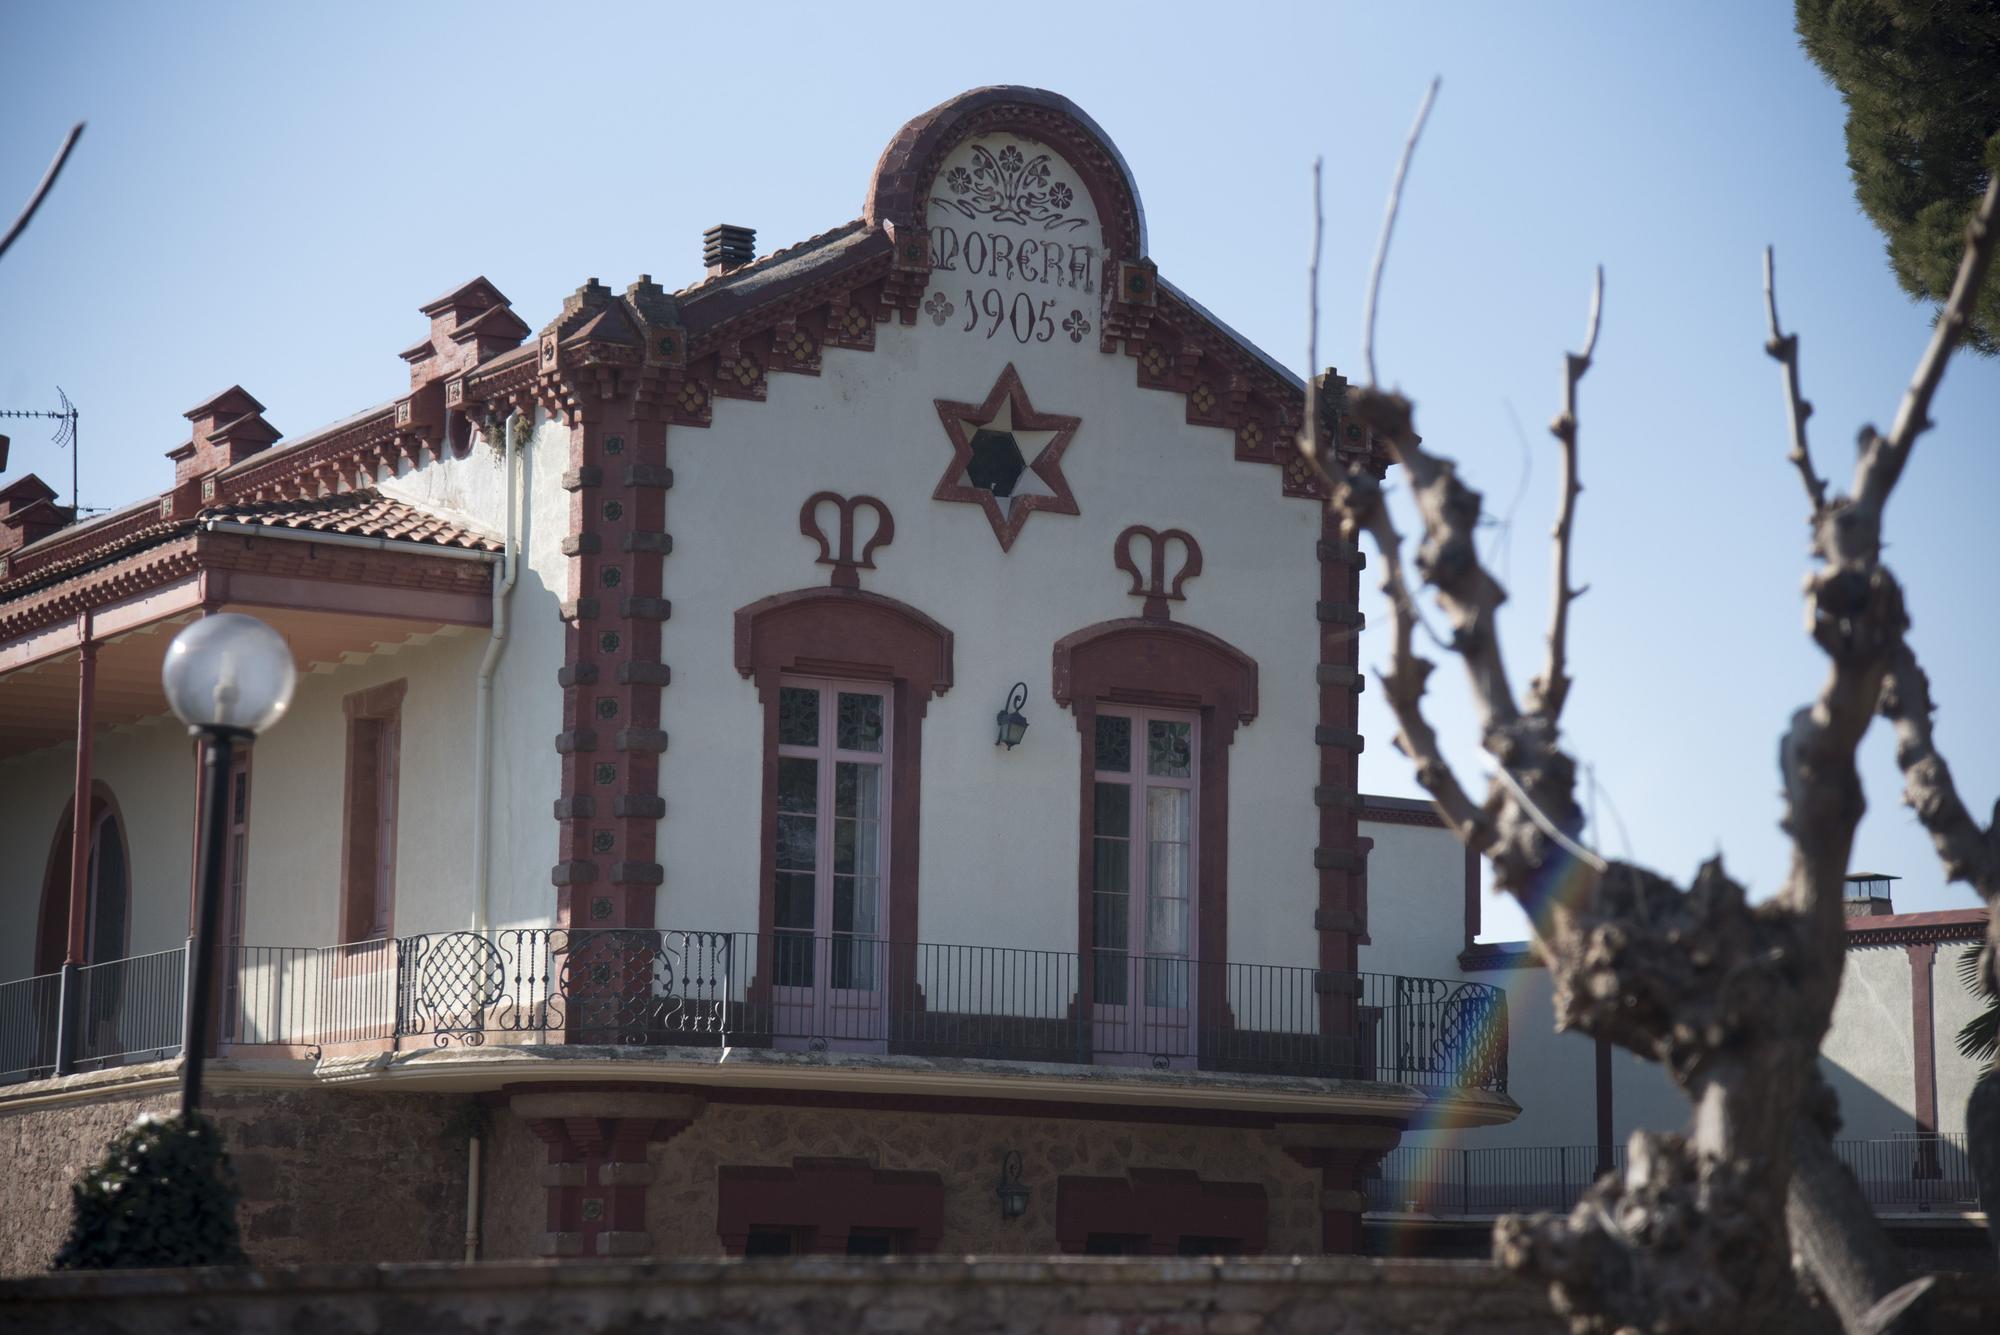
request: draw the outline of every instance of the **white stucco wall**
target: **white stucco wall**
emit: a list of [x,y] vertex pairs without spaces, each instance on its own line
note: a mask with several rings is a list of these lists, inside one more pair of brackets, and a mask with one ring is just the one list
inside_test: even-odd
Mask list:
[[[124,825],[131,873],[126,954],[146,954],[178,947],[187,935],[193,831],[194,762],[192,746],[183,728],[163,719],[99,733],[92,758],[94,778],[109,788]],[[32,971],[43,881],[58,823],[73,793],[75,766],[74,745],[65,744],[0,762],[0,845],[9,851],[0,876],[0,923],[0,981],[26,976]]]
[[1849,950],[1829,1033],[1822,1045],[1822,1071],[1840,1099],[1844,1138],[1872,1138],[1912,1132],[1915,1128],[1914,1070],[1910,974],[1907,952],[1899,946]]
[[[1538,967],[1464,973],[1456,966],[1462,938],[1463,872],[1458,843],[1442,830],[1364,820],[1360,833],[1374,841],[1369,868],[1369,944],[1360,952],[1363,970],[1445,978],[1470,978],[1505,988],[1510,1008],[1510,1093],[1523,1108],[1521,1118],[1506,1126],[1467,1132],[1411,1134],[1407,1144],[1446,1143],[1480,1147],[1593,1144],[1596,1136],[1595,1043],[1580,1035],[1554,1033],[1548,972]],[[1822,1069],[1842,1100],[1843,1138],[1864,1139],[1909,1135],[1916,1130],[1910,958],[1903,946],[1850,949],[1840,994],[1822,1052]],[[1946,944],[1938,948],[1932,976],[1939,1131],[1963,1131],[1964,1107],[1978,1068],[1958,1054],[1952,1038],[1980,1003],[1959,984],[1952,966],[1962,945]],[[1680,1130],[1688,1123],[1688,1102],[1658,1064],[1616,1048],[1611,1054],[1614,1141],[1622,1145],[1634,1130]]]
[[1979,1065],[1959,1054],[1956,1044],[1958,1030],[1985,1008],[1986,1000],[1967,988],[1960,980],[1956,968],[1961,954],[1976,947],[1965,942],[1938,946],[1932,978],[1936,1051],[1936,1079],[1938,1130],[1942,1132],[1964,1132],[1966,1123],[1966,1104],[1981,1069]]
[[[929,704],[923,729],[920,940],[1065,950],[1076,949],[1079,738],[1072,717],[1051,699],[1051,646],[1066,633],[1141,610],[1113,563],[1113,538],[1130,523],[1185,527],[1202,545],[1205,563],[1173,617],[1227,639],[1260,662],[1261,716],[1237,731],[1231,756],[1229,956],[1238,961],[1312,965],[1316,778],[1317,506],[1281,497],[1276,469],[1234,461],[1227,431],[1187,426],[1181,395],[1137,389],[1132,359],[1059,334],[1046,343],[963,331],[961,309],[944,323],[879,324],[874,352],[827,349],[821,376],[773,375],[764,404],[719,400],[710,429],[673,429],[667,451],[677,479],[667,509],[675,544],[664,582],[674,608],[662,652],[674,673],[662,705],[671,747],[662,764],[662,924],[753,931],[757,920],[762,719],[754,688],[734,670],[731,629],[734,610],[770,594],[828,583],[797,523],[801,503],[818,489],[880,497],[894,513],[896,536],[862,577],[864,589],[908,602],[954,632],[956,684]],[[1003,552],[979,508],[930,499],[951,454],[934,400],[981,402],[1011,361],[1037,409],[1083,419],[1062,462],[1082,514],[1032,514],[1011,552]],[[1027,682],[1029,734],[1015,751],[993,746],[994,717],[1015,680]],[[1094,326],[1096,299],[1065,299],[1087,310]]]

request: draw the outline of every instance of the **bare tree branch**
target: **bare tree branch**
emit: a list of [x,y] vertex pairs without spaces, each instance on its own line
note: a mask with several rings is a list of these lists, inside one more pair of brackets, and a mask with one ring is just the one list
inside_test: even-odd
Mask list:
[[[1888,495],[1918,436],[1930,427],[1929,406],[1950,358],[1971,319],[1975,303],[1994,257],[1996,212],[2000,212],[2000,172],[1991,177],[1981,202],[1968,224],[1966,249],[1952,288],[1923,357],[1899,407],[1887,440],[1887,455],[1882,500]],[[1856,497],[1868,499],[1858,475]]]
[[4,237],[0,237],[0,257],[4,255],[18,237],[26,228],[55,182],[85,127],[84,122],[78,122],[68,133],[53,160],[24,209]]
[[1401,190],[1419,139],[1441,84],[1441,76],[1435,76],[1429,86],[1405,143],[1388,198],[1382,228],[1372,266],[1364,311],[1362,353],[1369,386],[1374,387],[1378,382],[1374,352],[1375,316],[1383,271],[1400,203]]
[[1420,618],[1405,577],[1400,537],[1383,502],[1380,480],[1364,466],[1355,466],[1338,479],[1321,474],[1329,483],[1330,507],[1343,516],[1343,537],[1352,543],[1365,530],[1375,541],[1383,572],[1381,585],[1391,604],[1391,658],[1388,670],[1377,674],[1399,726],[1396,746],[1414,763],[1417,777],[1462,842],[1482,852],[1491,838],[1487,818],[1462,785],[1443,754],[1438,738],[1422,711],[1421,702],[1433,664],[1414,653],[1413,631]]
[[1770,335],[1765,347],[1768,354],[1782,364],[1788,402],[1788,421],[1792,443],[1788,459],[1797,466],[1812,505],[1811,517],[1816,520],[1826,508],[1825,482],[1815,473],[1809,452],[1806,424],[1813,410],[1811,403],[1803,398],[1800,386],[1797,335],[1782,334],[1776,305],[1773,248],[1767,245],[1764,257],[1764,283]]
[[[1304,426],[1299,446],[1301,452],[1317,469],[1319,442],[1318,417],[1320,378],[1322,373],[1318,358],[1317,345],[1319,326],[1319,273],[1323,239],[1323,219],[1322,158],[1316,156],[1313,163],[1313,241],[1308,275],[1309,313]],[[1324,469],[1320,469],[1321,480],[1328,481]]]
[[1578,383],[1591,366],[1600,325],[1604,285],[1603,266],[1596,267],[1587,337],[1582,352],[1566,354],[1564,409],[1551,423],[1550,432],[1561,442],[1563,455],[1562,488],[1558,519],[1552,534],[1554,574],[1547,663],[1542,674],[1532,681],[1527,699],[1528,710],[1545,718],[1552,726],[1559,721],[1571,681],[1565,674],[1566,640],[1570,605],[1588,589],[1571,587],[1569,577],[1575,502],[1582,489],[1579,478],[1577,437],[1578,425],[1576,397]]

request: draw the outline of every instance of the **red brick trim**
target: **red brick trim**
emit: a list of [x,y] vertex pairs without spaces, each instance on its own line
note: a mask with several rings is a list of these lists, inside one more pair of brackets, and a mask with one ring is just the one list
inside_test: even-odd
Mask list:
[[[75,840],[73,821],[75,800],[73,796],[63,809],[54,828],[43,881],[37,923],[34,973],[38,975],[56,972],[63,965],[69,942],[71,921],[72,860]],[[125,824],[115,795],[107,783],[92,778],[89,830],[107,816],[116,821],[121,841],[125,840]],[[129,935],[131,905],[128,887],[126,931]],[[78,959],[80,964],[106,962],[101,959]],[[126,856],[129,883],[131,864],[128,842]],[[92,905],[83,905],[86,923]]]
[[[887,919],[893,969],[903,963],[898,948],[911,949],[917,940],[922,728],[929,699],[950,689],[953,678],[953,637],[950,630],[910,605],[859,589],[823,586],[774,595],[736,610],[734,664],[741,675],[755,682],[764,713],[759,880],[759,930],[767,942],[775,911],[778,705],[780,677],[785,673],[890,683],[892,764]],[[769,978],[768,961],[759,960],[758,977]]]
[[1147,252],[1143,215],[1131,173],[1101,128],[1069,99],[1045,90],[1019,86],[994,86],[967,91],[911,120],[898,132],[879,159],[871,181],[864,218],[870,225],[890,225],[897,234],[926,230],[928,193],[937,171],[960,143],[983,132],[1012,132],[1048,144],[1068,160],[1088,190],[1103,227],[1107,261],[1139,258]]
[[[396,844],[400,827],[400,715],[408,679],[399,679],[346,695],[342,707],[347,720],[344,771],[340,875],[339,938],[342,943],[361,943],[393,936]],[[389,841],[387,885],[375,881],[376,863],[380,853],[375,841],[384,835],[372,805],[385,800],[375,785],[380,781],[381,754],[372,761],[378,768],[376,774],[365,773],[357,763],[357,744],[362,728],[380,724],[377,745],[388,750],[388,765],[394,772],[387,837]],[[339,951],[337,964],[376,964],[367,951]],[[378,934],[373,927],[378,916],[387,919],[387,931]],[[375,902],[378,894],[388,900],[386,907]],[[364,809],[363,796],[371,797],[370,809]]]
[[[970,504],[981,508],[1004,552],[1011,549],[1031,514],[1040,511],[1074,516],[1081,513],[1060,462],[1082,420],[1077,417],[1035,410],[1014,365],[1009,362],[982,403],[974,404],[937,399],[933,402],[953,448],[952,456],[932,494],[934,500]],[[1052,439],[1027,465],[1054,494],[1048,495],[1025,493],[1012,496],[1005,512],[992,491],[958,481],[972,461],[972,444],[965,426],[990,424],[998,415],[1003,401],[1010,405],[1012,425],[1022,430],[1054,432]]]
[[1938,1128],[1935,1015],[1933,989],[1933,977],[1937,944],[1927,943],[1905,945],[1911,976],[1914,1076],[1914,1103],[1916,1128],[1919,1133],[1935,1134]]
[[[1197,876],[1196,949],[1204,976],[1222,977],[1227,961],[1228,892],[1229,755],[1237,725],[1255,720],[1258,710],[1258,663],[1217,636],[1184,624],[1138,618],[1103,622],[1065,636],[1053,647],[1053,696],[1058,705],[1072,709],[1081,739],[1078,816],[1078,879],[1079,1007],[1089,1009],[1092,992],[1092,941],[1093,814],[1096,720],[1100,703],[1181,709],[1200,715]],[[1203,1007],[1228,1004],[1211,989],[1203,994]],[[1220,1015],[1203,1018],[1204,1025],[1220,1021]]]
[[1267,1247],[1269,1203],[1264,1186],[1258,1183],[1203,1181],[1192,1169],[1130,1168],[1124,1177],[1059,1176],[1056,1185],[1056,1233],[1059,1250],[1071,1254],[1083,1254],[1093,1233],[1146,1237],[1151,1255],[1176,1255],[1183,1237],[1229,1238],[1239,1242],[1235,1254],[1261,1255]]
[[803,1253],[844,1254],[852,1230],[880,1230],[898,1234],[910,1254],[935,1253],[943,1231],[944,1195],[942,1177],[934,1172],[879,1170],[857,1159],[798,1157],[789,1167],[723,1166],[718,1169],[717,1233],[727,1254],[742,1255],[752,1230],[768,1228],[799,1231]]
[[[1359,794],[1358,691],[1359,687],[1358,620],[1335,620],[1321,613],[1326,606],[1353,607],[1358,601],[1363,554],[1343,539],[1336,514],[1326,511],[1314,543],[1320,570],[1319,601],[1312,611],[1318,636],[1318,765],[1315,794],[1331,797]],[[1368,940],[1367,856],[1373,844],[1361,837],[1354,805],[1320,799],[1313,861],[1317,882],[1315,926],[1319,927],[1319,969],[1349,975],[1359,970],[1359,947]],[[1358,1020],[1352,997],[1329,993],[1321,998],[1321,1020],[1326,1032],[1352,1032]],[[1353,854],[1358,860],[1319,856],[1320,851]],[[1351,738],[1354,744],[1332,744]]]
[[1895,914],[1847,920],[1848,949],[1870,946],[1908,945],[1929,943],[1970,942],[1982,939],[1988,919],[1988,911],[1982,908],[1918,913]]
[[[1133,524],[1121,531],[1114,542],[1114,567],[1129,576],[1132,582],[1128,594],[1144,598],[1142,614],[1143,619],[1163,621],[1172,619],[1168,602],[1186,600],[1182,591],[1185,580],[1199,576],[1203,568],[1202,550],[1192,535],[1179,528],[1156,530],[1144,524]],[[1132,540],[1144,537],[1148,545],[1148,565],[1143,575],[1132,553]],[[1170,580],[1166,574],[1167,550],[1174,541],[1181,545],[1182,561]]]

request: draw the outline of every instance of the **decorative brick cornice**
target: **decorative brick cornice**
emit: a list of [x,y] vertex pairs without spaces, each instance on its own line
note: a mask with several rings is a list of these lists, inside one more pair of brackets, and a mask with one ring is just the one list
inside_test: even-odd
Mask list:
[[1983,937],[1989,912],[1983,908],[1919,913],[1895,914],[1847,920],[1847,946],[1850,950],[1864,947],[1917,945],[1930,943],[1975,942]]

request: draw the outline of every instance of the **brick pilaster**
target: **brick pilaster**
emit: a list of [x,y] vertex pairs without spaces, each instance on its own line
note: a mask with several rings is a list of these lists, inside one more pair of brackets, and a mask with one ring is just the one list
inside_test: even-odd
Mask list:
[[648,1160],[648,1145],[670,1140],[700,1115],[701,1101],[690,1095],[585,1093],[515,1094],[510,1107],[548,1147],[542,1178],[547,1206],[542,1255],[569,1258],[643,1257],[652,1255],[653,1243],[646,1226],[647,1191],[655,1176]]
[[1368,1175],[1400,1140],[1401,1128],[1387,1124],[1281,1124],[1276,1128],[1280,1144],[1299,1164],[1321,1171],[1322,1250],[1327,1254],[1358,1254],[1362,1248],[1362,1216],[1366,1207],[1364,1186]]

